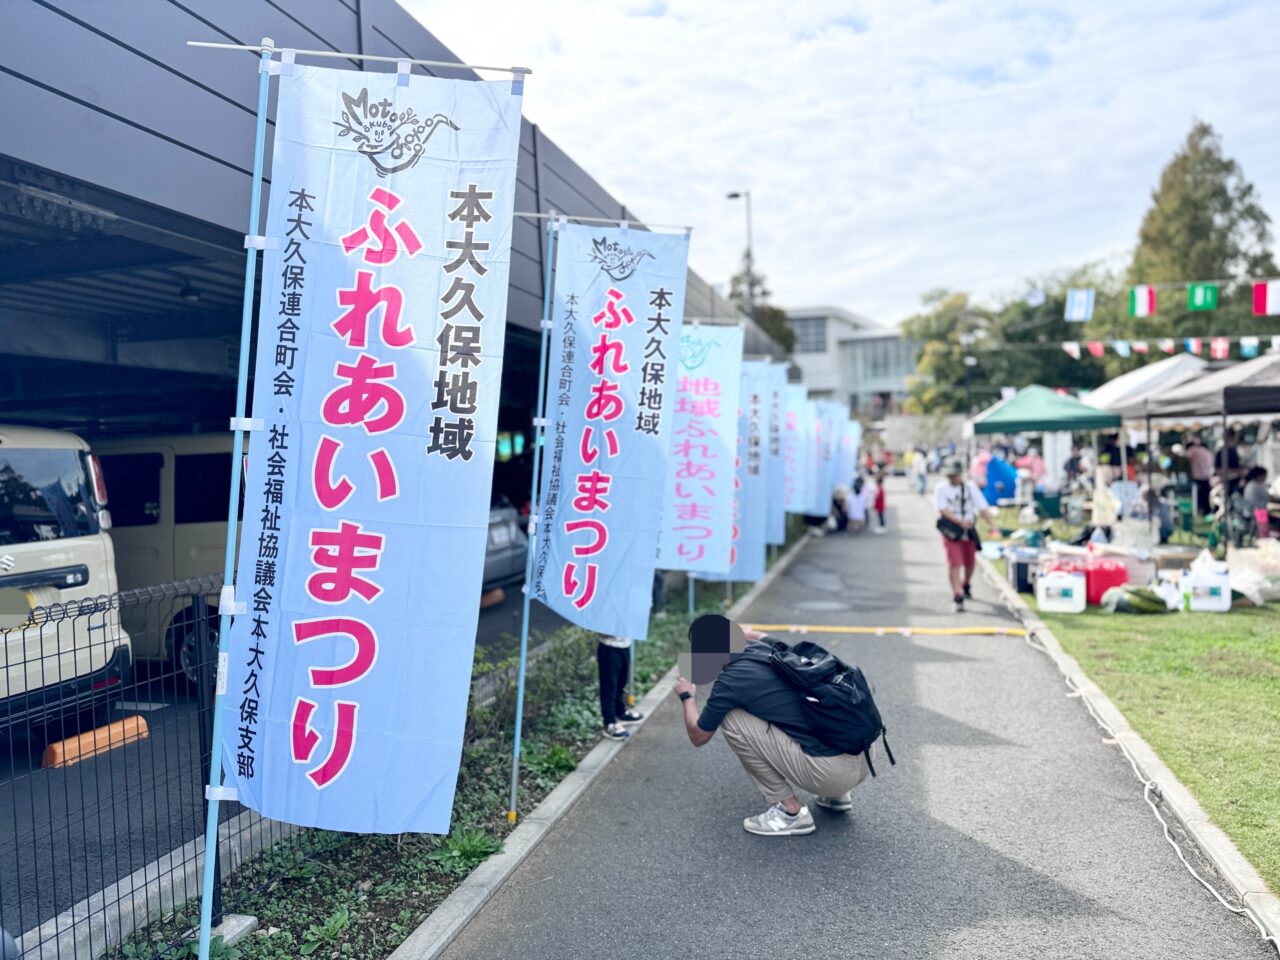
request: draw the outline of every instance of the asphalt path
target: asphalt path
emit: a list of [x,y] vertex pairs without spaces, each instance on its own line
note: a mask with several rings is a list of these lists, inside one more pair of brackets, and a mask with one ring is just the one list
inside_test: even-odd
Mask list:
[[[978,960],[1117,958],[1275,960],[1248,921],[1227,913],[1184,871],[1144,801],[1130,767],[1067,690],[1048,659],[1015,637],[825,636],[817,639],[867,671],[886,721],[897,767],[877,756],[878,777],[859,786],[850,816],[815,811],[818,832],[798,838],[760,838],[744,833],[740,820],[763,809],[763,801],[719,736],[699,751],[689,745],[671,697],[444,953],[449,960],[648,958],[972,958]],[[897,481],[890,486],[890,534],[816,539],[746,614],[746,621],[879,626],[1013,625],[1013,620],[982,582],[968,613],[953,615],[931,505]]]
[[[172,678],[146,681],[143,667],[112,714],[112,720],[138,713],[148,721],[149,737],[62,769],[43,769],[40,765],[44,741],[0,732],[0,925],[17,937],[87,897],[202,834],[205,815],[203,788],[207,776],[201,761],[199,714],[193,692]],[[498,660],[518,648],[522,594],[518,585],[507,588],[504,602],[480,611],[476,639],[478,651]],[[555,614],[535,602],[531,607],[531,631],[534,643],[564,622]],[[228,803],[221,806],[223,821],[243,811],[238,804]]]

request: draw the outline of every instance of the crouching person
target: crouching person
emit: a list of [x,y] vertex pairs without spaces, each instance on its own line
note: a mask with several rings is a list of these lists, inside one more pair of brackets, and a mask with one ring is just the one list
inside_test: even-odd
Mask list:
[[770,646],[753,642],[764,638],[759,634],[746,635],[739,626],[716,614],[699,618],[689,630],[692,652],[689,672],[700,683],[712,683],[710,695],[700,712],[694,699],[696,685],[681,675],[674,688],[678,695],[688,737],[695,748],[709,743],[718,729],[770,806],[763,813],[743,820],[746,831],[763,836],[807,835],[816,829],[813,816],[797,795],[798,790],[815,794],[817,806],[842,813],[852,809],[851,791],[867,777],[869,770],[865,753],[851,754],[829,746],[820,739],[802,702],[802,690],[783,677],[769,661]]

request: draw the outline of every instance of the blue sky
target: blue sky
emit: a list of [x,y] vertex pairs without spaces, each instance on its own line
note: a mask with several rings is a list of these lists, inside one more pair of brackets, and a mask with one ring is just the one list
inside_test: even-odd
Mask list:
[[474,5],[401,0],[425,25],[465,60],[529,65],[535,72],[526,85],[525,113],[618,197],[651,221],[693,224],[692,266],[714,283],[728,278],[741,256],[745,233],[742,205],[723,198],[729,190],[752,190],[757,260],[779,305],[834,304],[891,325],[916,310],[923,292],[943,285],[987,297],[1023,289],[1025,278],[1097,261],[1125,263],[1161,169],[1197,117],[1213,124],[1275,218],[1280,218],[1280,6],[1276,0],[1086,0],[1052,4],[998,0],[899,0],[859,3],[812,0],[636,0],[602,4],[576,0],[488,0],[479,18]]

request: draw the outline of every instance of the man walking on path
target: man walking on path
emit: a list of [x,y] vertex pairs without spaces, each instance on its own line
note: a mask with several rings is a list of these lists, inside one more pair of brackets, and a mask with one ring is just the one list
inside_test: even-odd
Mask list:
[[674,684],[688,739],[697,748],[709,743],[717,729],[723,730],[724,739],[770,805],[764,813],[743,820],[744,830],[761,836],[792,836],[810,834],[816,829],[810,810],[796,797],[797,788],[817,794],[816,805],[840,813],[852,809],[850,791],[868,776],[865,754],[851,755],[825,745],[818,738],[804,710],[799,690],[781,677],[764,656],[753,657],[744,650],[747,640],[763,640],[763,634],[746,635],[740,626],[719,615],[705,615],[690,627],[693,675],[703,683],[715,679],[710,696],[700,713],[694,700],[696,685],[682,676]]
[[949,578],[956,612],[964,612],[964,600],[972,598],[972,578],[976,562],[977,541],[976,522],[980,516],[986,519],[993,534],[995,529],[989,515],[994,512],[981,492],[973,482],[965,478],[963,464],[957,459],[951,459],[944,466],[944,478],[935,491],[935,504],[940,517],[939,526],[947,559]]

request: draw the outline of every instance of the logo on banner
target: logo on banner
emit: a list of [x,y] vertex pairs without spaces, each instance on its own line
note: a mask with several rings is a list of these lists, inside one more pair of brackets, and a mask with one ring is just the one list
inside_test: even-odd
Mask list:
[[342,122],[333,122],[339,129],[338,137],[351,136],[359,152],[368,157],[382,177],[411,168],[419,161],[430,138],[439,127],[444,126],[456,131],[461,129],[443,113],[437,113],[427,119],[420,118],[410,106],[398,111],[387,98],[371,103],[366,87],[357,97],[343,92]]
[[687,370],[695,370],[703,366],[708,358],[711,348],[719,345],[715,341],[689,335],[683,335],[680,342],[680,364]]
[[592,241],[591,261],[600,264],[600,269],[615,281],[624,281],[633,275],[641,262],[645,257],[654,258],[648,250],[635,251],[630,248],[623,248],[619,242],[609,242],[605,236]]

